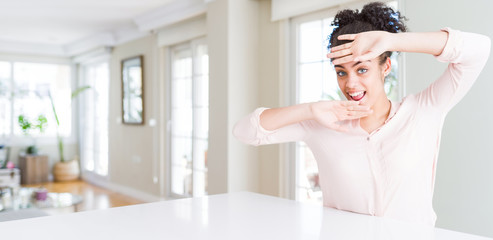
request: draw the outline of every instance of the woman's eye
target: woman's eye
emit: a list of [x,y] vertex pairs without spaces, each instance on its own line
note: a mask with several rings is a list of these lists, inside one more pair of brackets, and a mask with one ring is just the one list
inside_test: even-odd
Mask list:
[[338,71],[337,73],[336,71],[337,76],[342,77],[346,75],[346,73],[342,71]]
[[365,69],[360,69],[359,68],[358,73],[363,74],[361,73],[365,73],[369,70]]

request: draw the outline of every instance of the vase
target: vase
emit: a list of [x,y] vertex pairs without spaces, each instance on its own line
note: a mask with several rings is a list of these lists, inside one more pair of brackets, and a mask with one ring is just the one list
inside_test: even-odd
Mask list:
[[56,181],[60,182],[77,180],[79,178],[80,172],[79,165],[77,160],[69,160],[71,161],[61,162],[57,162],[54,166],[53,172],[55,180]]

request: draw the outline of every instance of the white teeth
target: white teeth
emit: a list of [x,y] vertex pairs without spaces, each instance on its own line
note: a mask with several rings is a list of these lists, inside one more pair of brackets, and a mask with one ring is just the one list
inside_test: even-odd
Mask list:
[[355,96],[361,95],[365,92],[364,91],[360,91],[360,92],[351,93],[347,93],[352,97],[356,97]]

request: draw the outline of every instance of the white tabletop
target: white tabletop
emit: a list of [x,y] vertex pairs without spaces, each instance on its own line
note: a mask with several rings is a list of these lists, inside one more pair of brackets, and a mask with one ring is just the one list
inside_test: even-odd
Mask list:
[[167,201],[85,212],[20,220],[0,223],[0,231],[2,239],[119,239],[215,239],[340,239],[349,240],[358,239],[419,239],[423,240],[434,239],[447,240],[466,239],[471,240],[492,239],[473,235],[406,223],[395,220],[352,213],[248,192],[240,192],[196,198]]

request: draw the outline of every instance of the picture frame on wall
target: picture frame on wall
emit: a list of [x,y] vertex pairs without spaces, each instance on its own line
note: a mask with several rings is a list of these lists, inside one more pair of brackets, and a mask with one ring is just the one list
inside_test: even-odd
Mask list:
[[122,122],[125,124],[140,125],[144,124],[144,75],[143,55],[132,57],[125,59],[121,60],[122,86]]

